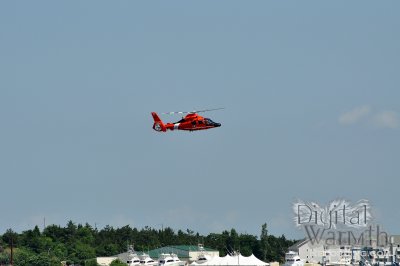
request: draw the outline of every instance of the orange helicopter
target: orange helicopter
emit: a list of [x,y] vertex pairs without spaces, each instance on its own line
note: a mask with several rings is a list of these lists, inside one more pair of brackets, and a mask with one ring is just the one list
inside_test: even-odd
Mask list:
[[168,123],[164,124],[162,120],[161,120],[156,112],[151,113],[153,117],[154,121],[153,128],[156,131],[161,132],[165,132],[168,130],[181,130],[192,131],[203,130],[222,126],[220,123],[217,123],[208,118],[204,118],[197,113],[223,109],[225,108],[217,108],[215,109],[211,109],[195,111],[187,112],[177,112],[161,113],[169,115],[174,114],[188,114],[177,122],[173,123]]

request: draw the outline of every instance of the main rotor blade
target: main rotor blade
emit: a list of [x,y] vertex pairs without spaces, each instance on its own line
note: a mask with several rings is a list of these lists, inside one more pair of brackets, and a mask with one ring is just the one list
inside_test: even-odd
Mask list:
[[185,114],[190,113],[192,112],[187,112],[177,111],[179,112],[173,112],[161,113],[162,115],[166,115],[181,114]]
[[207,109],[203,110],[193,111],[193,113],[205,112],[219,110],[224,109],[226,108],[215,108],[213,109]]
[[224,108],[215,108],[213,109],[198,110],[190,111],[184,111],[170,112],[162,113],[160,114],[165,115],[182,114],[192,114],[196,113],[212,111],[217,110],[226,109]]

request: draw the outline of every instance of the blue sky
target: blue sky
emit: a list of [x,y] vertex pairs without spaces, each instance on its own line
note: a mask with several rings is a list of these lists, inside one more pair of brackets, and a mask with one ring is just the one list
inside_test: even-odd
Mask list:
[[[270,233],[301,237],[291,220],[291,205],[296,199],[313,200],[323,204],[340,197],[352,200],[369,199],[374,206],[377,221],[393,234],[399,234],[398,222],[400,218],[396,197],[399,193],[400,123],[400,49],[399,2],[347,1],[323,2],[242,1],[160,2],[107,1],[21,2],[7,1],[0,4],[0,169],[2,199],[0,229],[24,230],[44,222],[64,225],[69,220],[95,225],[171,227],[175,229],[191,229],[204,234],[234,227],[240,232],[259,234],[263,223],[268,222]],[[150,113],[211,108],[225,106],[225,110],[208,113],[208,117],[223,124],[221,128],[202,132],[172,132],[161,134],[153,131]],[[162,117],[165,121],[181,119],[177,117]]]

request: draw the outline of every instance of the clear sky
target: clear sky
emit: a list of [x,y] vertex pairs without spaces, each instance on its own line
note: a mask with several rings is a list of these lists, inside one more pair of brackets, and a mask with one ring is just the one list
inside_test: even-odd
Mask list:
[[[64,225],[70,220],[94,225],[170,227],[177,229],[191,229],[205,234],[235,227],[240,232],[259,234],[263,223],[267,221],[270,233],[296,237],[302,235],[293,227],[291,205],[296,199],[313,200],[323,204],[340,197],[355,201],[366,198],[372,202],[378,220],[390,233],[399,234],[400,113],[400,2],[392,1],[76,1],[0,1],[0,157],[1,205],[0,234],[8,228],[21,231],[43,223]],[[223,127],[201,132],[170,132],[163,134],[153,131],[150,112],[182,111],[218,107],[227,109],[205,114]],[[179,120],[180,116],[164,117],[165,121]]]

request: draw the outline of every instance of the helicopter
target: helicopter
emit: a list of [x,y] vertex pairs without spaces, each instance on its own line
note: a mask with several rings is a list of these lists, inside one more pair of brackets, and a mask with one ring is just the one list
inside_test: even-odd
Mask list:
[[153,129],[159,132],[165,132],[168,130],[180,130],[191,131],[204,130],[219,127],[222,125],[213,121],[209,118],[205,118],[197,114],[199,113],[223,109],[225,108],[216,108],[214,109],[209,109],[196,111],[182,112],[175,112],[161,113],[164,115],[181,114],[185,114],[187,115],[177,122],[173,123],[168,123],[164,124],[162,120],[161,120],[156,112],[151,113],[154,120]]

